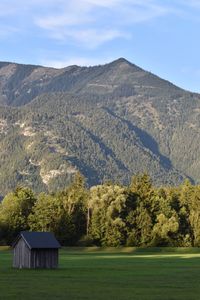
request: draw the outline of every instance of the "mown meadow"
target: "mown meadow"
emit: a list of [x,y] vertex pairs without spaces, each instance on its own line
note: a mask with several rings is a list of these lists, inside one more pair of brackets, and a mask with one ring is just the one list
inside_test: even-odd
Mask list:
[[200,250],[197,248],[148,248],[144,249],[132,248],[97,248],[93,247],[89,248],[65,248],[60,251],[60,262],[58,270],[20,270],[12,268],[12,251],[4,247],[0,247],[0,299],[28,299],[44,299],[68,299],[72,300],[85,299],[132,300],[142,300],[146,299],[151,300],[174,300],[185,299],[190,300],[200,299]]

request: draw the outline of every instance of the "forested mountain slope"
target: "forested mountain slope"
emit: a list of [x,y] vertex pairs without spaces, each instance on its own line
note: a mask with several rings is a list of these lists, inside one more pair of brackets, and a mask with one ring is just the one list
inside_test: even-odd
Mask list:
[[107,180],[112,180],[127,183],[133,174],[148,171],[156,184],[176,184],[181,182],[184,177],[189,177],[196,182],[200,181],[199,169],[200,159],[200,151],[198,141],[200,137],[199,125],[200,117],[200,95],[185,91],[121,58],[111,63],[102,66],[88,67],[71,66],[63,69],[57,69],[0,62],[0,194],[4,194],[18,184],[30,186],[36,191],[49,190],[65,187],[79,169],[87,179],[89,184],[94,184]]

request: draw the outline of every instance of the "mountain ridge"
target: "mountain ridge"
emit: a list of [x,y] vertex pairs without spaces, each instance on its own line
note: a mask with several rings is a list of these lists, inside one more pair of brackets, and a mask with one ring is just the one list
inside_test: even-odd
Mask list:
[[198,169],[200,164],[198,147],[200,111],[200,95],[181,89],[170,82],[142,69],[123,58],[119,58],[111,63],[89,67],[69,66],[65,68],[59,69],[30,65],[24,65],[6,62],[0,62],[0,179],[0,193],[4,194],[18,184],[25,184],[38,191],[55,189],[65,187],[78,170],[86,176],[89,185],[99,183],[105,180],[111,180],[127,183],[134,174],[147,171],[158,185],[167,184],[178,184],[188,177],[197,184],[200,179]]

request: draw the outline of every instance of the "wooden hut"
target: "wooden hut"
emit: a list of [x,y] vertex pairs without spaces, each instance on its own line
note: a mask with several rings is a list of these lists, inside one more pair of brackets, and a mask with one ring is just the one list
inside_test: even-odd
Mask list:
[[12,245],[13,249],[13,267],[16,268],[58,268],[58,257],[60,245],[52,233],[48,232],[34,232],[22,231]]

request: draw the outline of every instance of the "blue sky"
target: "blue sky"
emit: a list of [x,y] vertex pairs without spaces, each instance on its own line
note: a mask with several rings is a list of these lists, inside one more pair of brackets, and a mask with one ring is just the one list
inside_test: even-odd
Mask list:
[[145,69],[188,90],[200,92],[200,0],[71,0],[0,0],[0,60],[31,64],[41,64],[46,66],[61,67],[73,64],[86,65],[102,64],[118,58],[123,57]]

